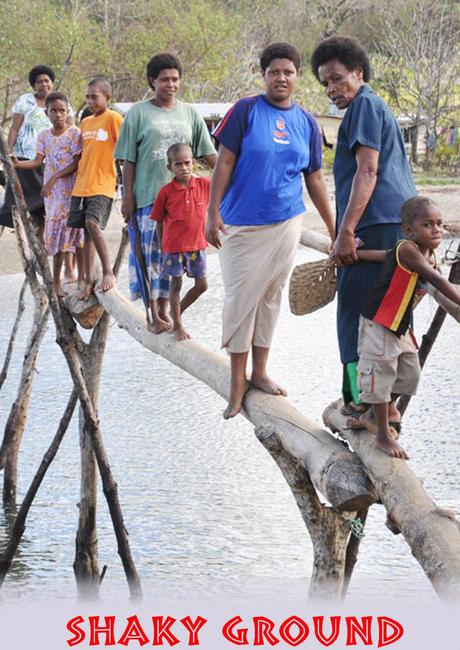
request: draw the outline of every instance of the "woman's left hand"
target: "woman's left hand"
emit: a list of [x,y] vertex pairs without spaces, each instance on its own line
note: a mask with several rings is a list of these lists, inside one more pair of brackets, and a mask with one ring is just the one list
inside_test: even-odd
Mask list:
[[210,244],[218,249],[222,247],[221,237],[220,232],[227,233],[226,229],[222,219],[220,215],[212,216],[208,213],[206,228],[206,239]]
[[43,185],[41,192],[41,196],[45,197],[49,196],[50,193],[57,180],[54,175]]

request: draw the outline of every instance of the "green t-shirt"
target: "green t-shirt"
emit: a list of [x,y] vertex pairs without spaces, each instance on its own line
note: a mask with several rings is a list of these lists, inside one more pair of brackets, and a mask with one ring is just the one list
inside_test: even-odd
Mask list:
[[150,101],[146,100],[134,104],[127,113],[123,122],[114,155],[116,159],[136,163],[135,182],[135,199],[137,209],[152,204],[160,188],[171,180],[172,176],[166,166],[166,151],[173,144],[184,141],[191,146],[194,157],[197,158],[216,153],[204,121],[192,105],[178,101],[174,109],[167,110],[156,107]]

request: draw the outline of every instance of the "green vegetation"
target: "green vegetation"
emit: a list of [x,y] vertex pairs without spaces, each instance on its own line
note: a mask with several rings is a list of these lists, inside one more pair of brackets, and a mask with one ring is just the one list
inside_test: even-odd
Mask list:
[[[358,36],[369,51],[374,71],[373,87],[384,96],[396,113],[413,121],[417,137],[413,138],[412,159],[417,164],[418,142],[453,124],[460,125],[460,0],[389,0],[384,3],[370,0],[287,0],[156,0],[15,0],[14,4],[0,1],[0,58],[0,124],[8,126],[12,103],[27,87],[27,72],[36,63],[46,63],[56,69],[63,90],[77,110],[83,106],[86,80],[94,75],[105,74],[112,80],[115,101],[136,101],[149,93],[145,77],[145,63],[155,52],[170,51],[178,55],[184,66],[182,97],[189,101],[231,101],[262,88],[257,56],[267,44],[276,40],[289,40],[300,50],[304,63],[296,93],[297,101],[318,114],[327,112],[328,103],[323,90],[310,72],[308,63],[313,46],[321,37],[337,32]],[[425,167],[432,165],[443,169],[447,175],[459,173],[459,150],[435,141],[435,148],[425,151]]]

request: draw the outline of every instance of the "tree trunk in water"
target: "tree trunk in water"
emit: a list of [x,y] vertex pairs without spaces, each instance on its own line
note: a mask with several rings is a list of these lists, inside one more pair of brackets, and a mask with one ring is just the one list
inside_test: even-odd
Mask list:
[[277,432],[270,427],[258,427],[255,432],[258,439],[274,459],[281,471],[292,492],[304,522],[309,532],[312,542],[314,554],[313,568],[310,582],[309,597],[316,599],[328,599],[337,600],[342,597],[344,583],[346,551],[350,530],[348,523],[341,514],[320,503],[315,489],[305,468],[289,454],[284,449]]
[[[73,567],[79,595],[86,598],[94,598],[98,596],[101,579],[98,560],[98,546],[96,521],[97,505],[97,464],[90,435],[85,425],[84,415],[80,407],[81,486],[78,527],[76,537],[76,549]],[[81,356],[83,374],[93,406],[96,411],[98,407],[100,380],[110,321],[110,315],[105,311],[93,332],[90,343],[84,347]],[[113,269],[117,277],[126,245],[126,235],[123,235]]]

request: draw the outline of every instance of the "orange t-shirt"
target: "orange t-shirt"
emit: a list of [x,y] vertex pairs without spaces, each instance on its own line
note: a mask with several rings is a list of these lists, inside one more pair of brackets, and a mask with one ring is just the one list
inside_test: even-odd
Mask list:
[[114,152],[122,121],[122,116],[115,111],[108,109],[103,114],[90,116],[84,119],[80,125],[82,145],[82,153],[72,194],[79,197],[102,195],[110,198],[114,197],[116,186],[116,170],[114,158]]

